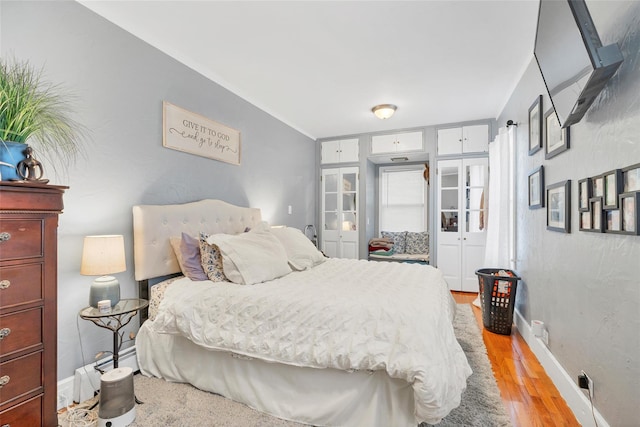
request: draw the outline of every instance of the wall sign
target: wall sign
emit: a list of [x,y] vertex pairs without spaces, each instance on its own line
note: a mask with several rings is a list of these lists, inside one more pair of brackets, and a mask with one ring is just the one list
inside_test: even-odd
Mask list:
[[225,162],[236,165],[240,165],[240,132],[197,114],[178,107],[166,101],[163,101],[163,146],[169,148]]

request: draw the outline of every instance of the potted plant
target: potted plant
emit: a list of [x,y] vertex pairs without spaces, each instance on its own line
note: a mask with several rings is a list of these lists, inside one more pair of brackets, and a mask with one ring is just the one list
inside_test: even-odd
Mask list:
[[85,131],[84,127],[71,118],[72,110],[69,103],[70,97],[61,87],[42,80],[42,69],[36,69],[27,62],[21,62],[0,58],[0,163],[1,180],[18,180],[22,178],[16,172],[16,165],[25,158],[24,152],[27,147],[27,143],[31,144],[37,155],[52,161],[55,157],[65,168],[75,161],[80,152]]

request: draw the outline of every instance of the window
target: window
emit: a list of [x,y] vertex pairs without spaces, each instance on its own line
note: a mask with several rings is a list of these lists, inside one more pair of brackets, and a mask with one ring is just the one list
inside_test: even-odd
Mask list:
[[423,176],[424,165],[392,167],[381,167],[379,171],[379,230],[384,231],[411,231],[418,232],[427,230],[427,186]]

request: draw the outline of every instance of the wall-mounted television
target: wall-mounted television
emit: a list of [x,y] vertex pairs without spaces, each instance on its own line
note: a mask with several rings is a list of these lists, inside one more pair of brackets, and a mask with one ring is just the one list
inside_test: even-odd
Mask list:
[[564,128],[579,122],[608,81],[613,76],[624,59],[617,44],[603,46],[584,0],[540,0],[534,54],[560,124]]

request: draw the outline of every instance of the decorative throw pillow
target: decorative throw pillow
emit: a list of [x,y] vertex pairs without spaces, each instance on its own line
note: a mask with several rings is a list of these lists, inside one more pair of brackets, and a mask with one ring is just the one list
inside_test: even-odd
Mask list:
[[194,281],[204,281],[208,280],[208,275],[204,272],[201,261],[201,255],[199,245],[199,240],[183,232],[181,236],[180,249],[182,255],[183,263],[182,268],[183,274]]
[[210,237],[207,233],[200,232],[199,239],[199,247],[202,267],[208,278],[210,281],[217,282],[227,281],[223,268],[222,258],[220,250],[216,245],[207,243],[207,239]]
[[309,269],[325,261],[325,257],[299,229],[286,227],[280,228],[272,228],[270,231],[282,244],[286,252],[289,264],[293,269],[299,271]]
[[224,273],[228,280],[238,284],[255,284],[271,280],[288,274],[292,271],[289,266],[287,256],[284,248],[278,239],[271,232],[257,231],[252,231],[235,235],[217,234],[207,237],[206,242],[210,245],[216,245],[222,255],[222,261]]
[[405,248],[407,254],[429,254],[429,237],[428,232],[407,232],[406,237],[406,250]]
[[405,253],[406,247],[406,231],[400,232],[394,232],[382,231],[381,236],[385,238],[391,238],[394,243],[393,247],[394,253],[399,254]]

